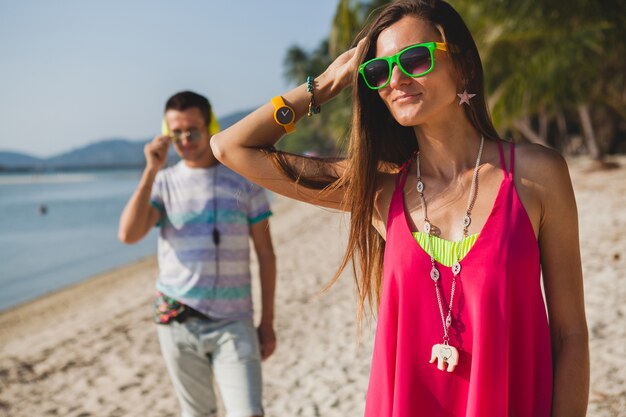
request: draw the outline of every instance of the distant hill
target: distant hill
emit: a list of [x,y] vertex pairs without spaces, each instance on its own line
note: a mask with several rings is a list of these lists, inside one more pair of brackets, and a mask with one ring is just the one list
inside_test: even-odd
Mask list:
[[44,163],[43,159],[22,153],[8,151],[4,152],[0,152],[0,168],[4,167],[6,169],[17,169],[29,167],[35,167],[40,165]]
[[247,110],[245,111],[241,111],[219,118],[220,127],[221,129],[225,129],[231,126],[252,112],[252,110]]
[[[145,161],[143,153],[143,147],[150,139],[135,141],[119,138],[101,140],[83,147],[48,158],[38,158],[27,154],[9,151],[0,151],[0,171],[60,170],[140,167],[144,166]],[[232,125],[252,111],[240,111],[219,119],[220,127],[224,129]],[[168,160],[171,164],[180,159],[175,152],[168,152]]]
[[123,139],[107,139],[49,158],[45,160],[45,166],[52,168],[56,168],[65,167],[70,168],[90,166],[139,166],[144,163],[143,150],[144,145],[149,140],[135,141],[131,141]]

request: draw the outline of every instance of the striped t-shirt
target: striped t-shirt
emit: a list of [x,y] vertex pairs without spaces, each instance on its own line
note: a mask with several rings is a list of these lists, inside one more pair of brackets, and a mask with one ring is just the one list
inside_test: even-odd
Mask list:
[[[240,319],[252,317],[249,231],[251,225],[267,218],[271,215],[268,201],[263,188],[253,184],[221,164],[208,168],[189,168],[181,161],[174,166],[160,171],[157,175],[152,191],[151,204],[161,212],[158,246],[159,275],[157,283],[157,290],[213,318],[226,319]],[[215,225],[219,231],[220,237],[219,245],[214,244],[213,231]]]

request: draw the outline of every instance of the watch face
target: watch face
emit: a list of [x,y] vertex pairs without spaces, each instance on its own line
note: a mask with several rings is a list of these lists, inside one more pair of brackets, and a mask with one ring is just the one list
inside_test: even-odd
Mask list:
[[294,115],[292,110],[288,107],[284,106],[285,107],[281,107],[276,110],[276,118],[280,124],[290,124],[294,119]]

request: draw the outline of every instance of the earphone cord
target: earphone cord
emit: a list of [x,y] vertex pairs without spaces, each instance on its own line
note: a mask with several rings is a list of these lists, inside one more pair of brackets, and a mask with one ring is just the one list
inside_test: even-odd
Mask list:
[[214,290],[217,290],[217,285],[219,277],[219,249],[218,249],[220,242],[220,233],[217,227],[217,173],[218,165],[214,166],[213,185],[213,220],[214,222],[212,234],[214,245],[215,243],[215,277]]

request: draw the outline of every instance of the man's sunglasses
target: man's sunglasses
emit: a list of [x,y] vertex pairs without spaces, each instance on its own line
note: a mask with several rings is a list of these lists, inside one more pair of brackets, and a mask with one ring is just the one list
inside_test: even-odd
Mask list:
[[169,135],[172,141],[177,142],[182,142],[184,138],[189,142],[196,142],[202,138],[202,131],[195,129],[191,129],[186,131],[180,131],[176,130],[172,131]]
[[374,58],[364,63],[359,66],[359,71],[369,89],[376,90],[386,87],[390,82],[393,64],[396,64],[401,71],[408,76],[416,78],[426,75],[434,69],[434,49],[445,51],[449,50],[446,43],[434,42],[429,42],[410,46],[404,49],[392,56]]

